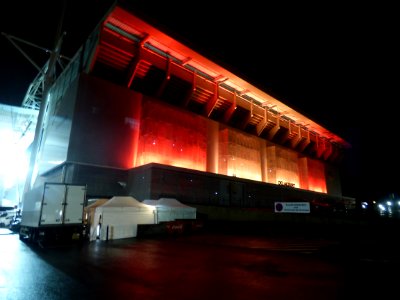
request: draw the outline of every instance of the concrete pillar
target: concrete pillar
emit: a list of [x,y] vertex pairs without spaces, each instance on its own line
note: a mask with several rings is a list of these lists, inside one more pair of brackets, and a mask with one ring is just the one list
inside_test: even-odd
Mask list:
[[215,173],[216,174],[218,173],[219,151],[219,125],[216,121],[208,120],[207,125],[207,164],[206,168],[207,172]]

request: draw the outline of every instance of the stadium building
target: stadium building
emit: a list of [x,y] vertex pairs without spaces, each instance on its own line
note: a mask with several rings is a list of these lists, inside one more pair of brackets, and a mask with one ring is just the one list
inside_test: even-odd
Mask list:
[[52,80],[42,100],[31,161],[31,171],[25,189],[29,190],[46,182],[86,185],[88,198],[110,198],[117,195],[129,195],[141,200],[165,197],[176,198],[181,202],[195,207],[210,218],[240,218],[244,212],[255,211],[271,214],[276,213],[276,203],[303,202],[322,207],[352,207],[354,199],[342,195],[339,166],[346,151],[350,146],[345,140],[246,81],[181,43],[138,16],[128,8],[119,4],[112,7],[63,71]]

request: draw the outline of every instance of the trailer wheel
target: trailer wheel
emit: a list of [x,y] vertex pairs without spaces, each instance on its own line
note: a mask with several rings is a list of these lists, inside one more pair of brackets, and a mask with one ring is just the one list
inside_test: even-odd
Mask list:
[[32,243],[36,242],[37,238],[36,230],[35,229],[31,229],[29,233],[29,241]]
[[27,236],[27,228],[23,226],[22,225],[19,231],[19,239],[24,242],[26,242]]

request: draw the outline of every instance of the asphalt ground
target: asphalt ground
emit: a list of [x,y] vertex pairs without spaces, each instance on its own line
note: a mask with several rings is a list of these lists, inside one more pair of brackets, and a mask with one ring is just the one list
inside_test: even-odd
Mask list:
[[45,245],[31,244],[20,241],[17,234],[7,229],[0,229],[0,299],[41,299],[218,299],[355,299],[377,297],[382,298],[391,296],[396,290],[397,278],[396,274],[400,265],[400,255],[396,222],[384,220],[378,223],[372,222],[367,225],[326,223],[317,225],[313,224],[218,222],[209,223],[202,230],[188,234],[153,235],[119,240],[84,242],[71,245]]

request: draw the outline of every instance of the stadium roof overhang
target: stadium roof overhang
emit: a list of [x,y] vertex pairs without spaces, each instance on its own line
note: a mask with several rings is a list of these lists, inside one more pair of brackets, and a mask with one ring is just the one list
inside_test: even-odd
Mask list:
[[98,42],[89,65],[88,73],[104,77],[137,91],[157,97],[165,101],[203,115],[207,117],[289,147],[301,152],[306,152],[320,159],[336,162],[342,158],[344,149],[352,147],[346,141],[253,85],[218,65],[164,33],[120,6],[115,6],[102,22],[98,32]]

